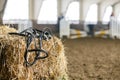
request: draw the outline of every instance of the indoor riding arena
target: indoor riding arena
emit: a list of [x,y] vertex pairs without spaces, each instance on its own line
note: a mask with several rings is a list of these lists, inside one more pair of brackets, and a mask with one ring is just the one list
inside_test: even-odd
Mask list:
[[120,0],[0,0],[0,80],[120,80]]
[[119,73],[120,75],[120,40],[111,39],[95,38],[82,38],[80,39],[76,39],[72,40],[66,39],[64,40],[65,48],[66,52],[65,53],[68,59],[68,68],[70,80],[119,80],[120,78]]

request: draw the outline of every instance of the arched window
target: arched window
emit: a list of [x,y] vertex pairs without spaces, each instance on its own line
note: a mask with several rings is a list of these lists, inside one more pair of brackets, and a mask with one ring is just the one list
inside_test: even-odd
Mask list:
[[38,23],[47,24],[57,23],[57,0],[45,0],[42,5],[39,15],[38,19]]
[[98,12],[98,8],[97,4],[92,4],[89,9],[86,17],[85,22],[95,24],[97,23],[97,18]]
[[105,14],[104,12],[103,23],[107,23],[106,24],[110,21],[110,17],[112,13],[113,9],[112,11],[112,6],[108,6],[106,9]]
[[22,19],[28,19],[28,0],[8,0],[7,3],[5,11],[3,18],[3,20],[9,20]]
[[70,4],[68,7],[65,17],[67,20],[74,21],[79,21],[79,14],[80,16],[79,11],[79,2],[76,1],[71,3]]

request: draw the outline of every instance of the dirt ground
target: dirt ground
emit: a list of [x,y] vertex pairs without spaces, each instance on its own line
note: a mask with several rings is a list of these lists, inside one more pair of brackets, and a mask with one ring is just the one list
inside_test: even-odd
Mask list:
[[120,40],[107,39],[95,38],[83,38],[79,39],[72,39],[74,40],[64,39],[63,41],[65,48],[65,53],[68,59],[68,62],[69,80],[120,80]]

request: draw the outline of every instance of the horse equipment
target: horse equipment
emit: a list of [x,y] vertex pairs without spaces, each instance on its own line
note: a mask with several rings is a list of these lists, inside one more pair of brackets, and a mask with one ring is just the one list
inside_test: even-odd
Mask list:
[[[46,51],[42,49],[42,40],[46,40],[47,41],[51,39],[52,37],[52,36],[51,32],[48,28],[42,31],[31,27],[27,29],[26,29],[23,31],[19,33],[8,33],[11,35],[15,35],[24,36],[25,37],[26,45],[26,49],[24,54],[24,58],[25,62],[24,62],[28,68],[28,66],[31,66],[36,63],[36,61],[40,59],[44,59],[48,57],[48,52],[46,52]],[[33,51],[35,54],[34,60],[31,62],[28,61],[28,54],[32,53]],[[29,49],[31,44],[34,40],[34,45],[35,49]],[[44,52],[44,57],[43,55],[41,56],[39,55],[43,54]],[[36,40],[37,38],[37,42]]]

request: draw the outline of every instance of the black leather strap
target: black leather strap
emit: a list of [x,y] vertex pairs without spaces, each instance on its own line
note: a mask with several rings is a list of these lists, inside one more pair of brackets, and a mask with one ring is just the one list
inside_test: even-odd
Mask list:
[[[13,35],[24,36],[26,40],[26,49],[24,54],[24,58],[25,62],[24,62],[28,68],[28,66],[31,66],[36,63],[36,61],[40,59],[44,59],[48,57],[48,52],[42,49],[42,40],[47,40],[51,39],[51,34],[50,30],[46,30],[42,31],[36,29],[30,28],[27,29],[19,33],[10,33],[8,34]],[[28,58],[28,54],[30,54],[30,53],[34,54],[33,53],[35,54],[34,60],[31,62],[29,62]],[[34,45],[35,49],[29,49],[31,44],[31,42],[33,42],[34,40]],[[41,53],[45,55],[43,56],[41,56]],[[38,42],[36,42],[36,39],[38,39]]]

